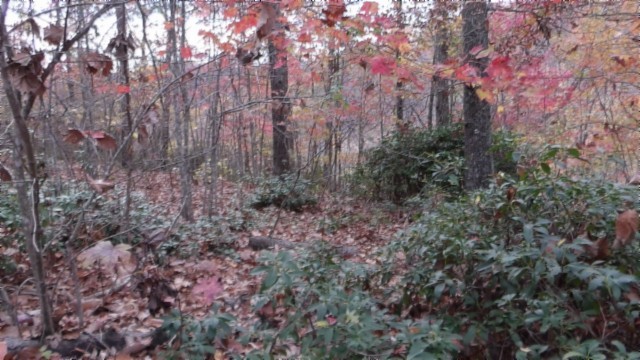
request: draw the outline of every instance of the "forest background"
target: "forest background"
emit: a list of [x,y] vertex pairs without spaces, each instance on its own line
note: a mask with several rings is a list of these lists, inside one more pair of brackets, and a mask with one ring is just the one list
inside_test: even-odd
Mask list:
[[0,19],[2,96],[0,111],[0,254],[1,354],[26,352],[24,356],[92,356],[109,351],[119,356],[236,357],[292,356],[436,358],[637,357],[640,346],[635,330],[638,314],[636,189],[638,166],[640,12],[636,1],[411,2],[339,1],[182,1],[28,2],[3,0]]

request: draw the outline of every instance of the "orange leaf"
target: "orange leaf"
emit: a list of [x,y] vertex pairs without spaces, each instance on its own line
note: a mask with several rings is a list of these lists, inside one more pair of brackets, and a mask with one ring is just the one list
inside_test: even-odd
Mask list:
[[127,85],[118,85],[116,89],[116,92],[119,94],[126,94],[130,92],[130,87]]
[[165,22],[164,25],[165,30],[170,30],[174,28],[174,24],[171,22]]
[[237,22],[233,23],[234,33],[241,33],[252,27],[257,25],[258,21],[256,14],[251,14],[244,16],[242,19]]

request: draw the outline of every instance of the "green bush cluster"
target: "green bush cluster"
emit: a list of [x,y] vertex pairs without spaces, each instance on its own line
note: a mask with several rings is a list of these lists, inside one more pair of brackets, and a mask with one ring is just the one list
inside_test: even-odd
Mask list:
[[610,256],[598,259],[592,251],[594,239],[614,240],[616,213],[635,201],[635,189],[617,184],[569,178],[552,174],[549,164],[560,153],[577,156],[574,150],[554,147],[542,154],[540,165],[519,179],[505,178],[488,188],[440,205],[433,211],[424,214],[405,232],[380,252],[368,256],[378,260],[378,265],[362,264],[343,259],[335,248],[321,243],[295,252],[265,253],[254,273],[263,277],[260,292],[251,300],[260,319],[252,328],[238,329],[240,342],[262,344],[261,348],[241,357],[250,359],[289,356],[332,359],[380,358],[439,359],[515,358],[520,359],[639,359],[640,332],[635,331],[640,315],[638,271],[640,264],[637,245],[612,252]]
[[[485,358],[550,359],[570,359],[640,358],[640,353],[635,352],[640,341],[636,327],[640,314],[640,307],[637,298],[639,260],[636,244],[602,260],[594,257],[592,239],[605,238],[610,244],[616,232],[613,227],[618,209],[635,200],[635,189],[615,184],[548,176],[546,167],[523,182],[508,181],[441,207],[436,211],[424,215],[419,222],[388,248],[387,264],[381,275],[390,297],[398,299],[398,310],[414,312],[441,320],[443,328],[461,335],[467,353],[482,353]],[[391,286],[386,280],[397,274],[397,269],[403,269],[402,286]],[[406,262],[402,264],[392,261],[393,255],[402,254]]]
[[294,174],[284,176],[267,178],[260,181],[250,201],[250,205],[256,209],[261,209],[270,206],[274,206],[297,212],[302,211],[305,207],[314,205],[318,202],[316,198],[312,193],[312,185],[310,181]]
[[[450,126],[437,128],[433,130],[419,129],[404,133],[396,132],[385,138],[380,145],[369,151],[365,162],[356,168],[350,179],[353,188],[358,194],[378,200],[387,200],[398,202],[419,194],[427,188],[433,187],[452,193],[459,193],[463,185],[464,159],[464,137],[462,124],[457,123]],[[496,170],[511,174],[515,173],[516,164],[512,156],[516,146],[514,134],[504,131],[497,131],[493,137],[492,151]]]

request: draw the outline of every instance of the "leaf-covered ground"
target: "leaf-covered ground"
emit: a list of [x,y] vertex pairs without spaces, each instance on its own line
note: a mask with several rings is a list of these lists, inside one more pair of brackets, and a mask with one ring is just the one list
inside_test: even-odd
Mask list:
[[[292,212],[272,207],[254,211],[247,204],[253,190],[250,186],[221,181],[216,192],[216,217],[243,223],[221,235],[230,237],[231,241],[220,242],[226,249],[211,249],[211,244],[202,244],[206,234],[191,238],[183,234],[176,245],[175,240],[182,221],[177,219],[180,209],[178,189],[179,180],[176,174],[156,173],[151,176],[147,174],[135,182],[135,194],[155,206],[156,215],[177,220],[171,227],[155,228],[131,223],[129,228],[136,227],[144,239],[131,246],[114,242],[99,229],[87,230],[77,237],[84,245],[66,253],[63,245],[46,257],[48,280],[54,306],[54,319],[59,326],[58,340],[78,338],[83,332],[100,336],[106,331],[114,331],[125,338],[127,346],[119,354],[120,358],[154,356],[154,349],[140,350],[152,341],[150,334],[161,325],[163,315],[178,308],[184,316],[205,317],[214,302],[221,312],[232,314],[240,326],[248,327],[258,319],[250,300],[260,287],[261,278],[251,274],[258,261],[261,251],[254,251],[248,245],[250,237],[267,236],[294,243],[294,250],[321,240],[341,249],[341,254],[355,262],[375,263],[374,252],[408,224],[409,216],[399,211],[325,192],[319,195],[318,204],[300,212]],[[0,254],[10,256],[18,265],[18,270],[10,276],[3,276],[3,284],[19,320],[19,326],[13,326],[9,310],[0,312],[0,344],[16,338],[29,339],[37,336],[39,329],[38,300],[30,278],[28,258],[18,247],[0,247]],[[203,185],[194,184],[193,191],[196,221],[208,221],[202,210]],[[167,244],[192,251],[174,251],[159,259],[160,250]],[[124,194],[124,186],[118,188],[101,196],[116,197]],[[82,324],[76,314],[79,296],[83,313]],[[118,184],[127,184],[123,174],[114,181]],[[231,344],[239,353],[243,350],[239,344]],[[74,277],[73,267],[77,268],[77,282]],[[262,345],[250,343],[249,347]]]

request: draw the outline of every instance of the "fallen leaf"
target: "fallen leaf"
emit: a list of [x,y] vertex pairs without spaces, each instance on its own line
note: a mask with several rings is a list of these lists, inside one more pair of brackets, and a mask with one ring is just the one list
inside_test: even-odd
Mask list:
[[198,284],[193,288],[192,294],[197,298],[204,300],[204,305],[210,306],[218,295],[223,291],[222,285],[220,283],[220,278],[216,277],[211,277],[204,280]]

